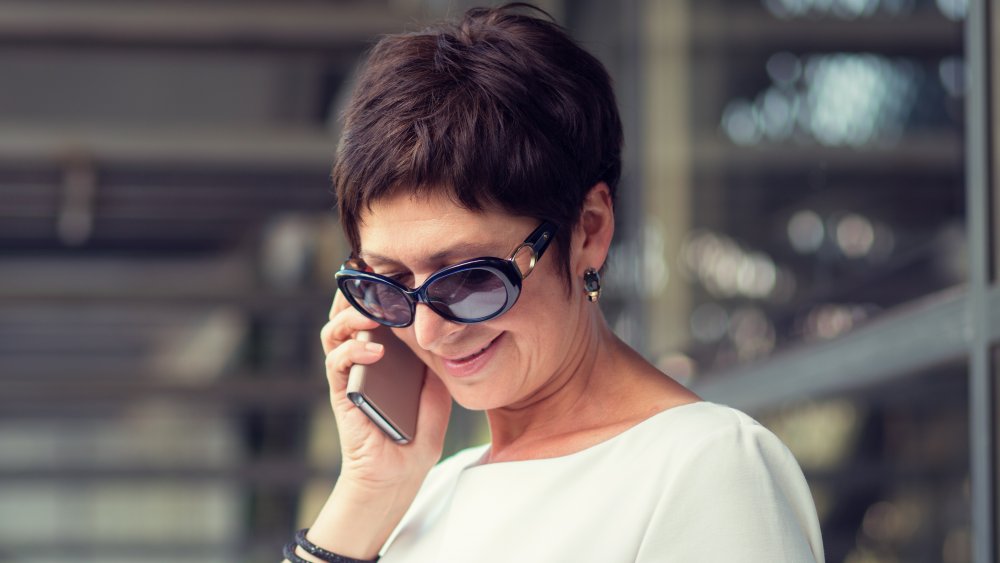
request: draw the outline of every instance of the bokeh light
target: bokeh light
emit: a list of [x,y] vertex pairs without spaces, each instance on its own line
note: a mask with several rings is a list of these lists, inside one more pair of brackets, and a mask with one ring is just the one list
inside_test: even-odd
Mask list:
[[942,59],[938,66],[939,73],[939,77],[944,88],[950,96],[957,98],[964,96],[966,87],[965,82],[965,74],[966,70],[963,56],[950,56]]
[[825,340],[834,338],[850,331],[867,319],[879,309],[873,305],[867,304],[851,304],[821,303],[806,310],[802,324],[803,337],[808,340]]
[[[758,94],[753,101],[743,98],[732,99],[723,110],[721,125],[728,138],[738,145],[753,145],[765,140],[784,141],[796,135],[829,146],[860,146],[874,141],[891,142],[899,137],[915,106],[920,76],[917,67],[908,60],[863,53],[842,53],[815,55],[800,58],[788,52],[779,52],[771,56],[765,66],[773,84]],[[951,77],[956,71],[949,62],[942,69]],[[958,86],[948,90],[959,92]]]
[[936,0],[937,7],[942,14],[947,18],[954,21],[961,21],[966,18],[968,10],[968,0]]
[[800,79],[803,70],[800,59],[792,53],[785,51],[781,51],[770,56],[766,64],[766,69],[771,79],[779,86],[790,86]]
[[784,275],[770,256],[763,252],[747,250],[728,237],[707,231],[693,231],[682,244],[681,258],[683,267],[689,276],[699,281],[706,290],[715,297],[728,298],[739,296],[755,299],[765,299],[774,295],[780,278]]
[[776,335],[774,326],[768,317],[759,307],[753,306],[738,308],[732,313],[729,329],[729,336],[736,350],[737,358],[740,362],[747,362],[766,357],[773,351],[776,343]]
[[824,223],[817,213],[807,209],[798,211],[790,218],[787,227],[787,233],[789,241],[795,251],[801,254],[815,253],[821,246],[825,237]]
[[745,99],[737,99],[728,104],[723,114],[722,125],[728,136],[733,142],[743,145],[755,144],[761,137],[761,132],[757,122],[755,106]]
[[846,399],[833,399],[821,401],[809,401],[784,410],[776,415],[763,420],[795,454],[798,461],[806,471],[833,469],[849,459],[858,436],[862,416],[861,407]]
[[[851,19],[866,18],[881,14],[892,16],[911,13],[915,4],[914,0],[763,0],[763,5],[772,15],[784,19],[791,19],[812,16],[831,16],[843,19]],[[949,0],[939,0],[940,4]]]
[[694,339],[701,343],[714,343],[724,338],[728,332],[729,322],[728,313],[719,304],[708,302],[699,305],[692,311],[690,322],[691,333]]
[[852,258],[864,257],[870,253],[875,241],[875,230],[871,222],[864,216],[852,213],[840,218],[836,226],[836,239],[838,246],[845,256]]
[[882,56],[866,54],[836,54],[811,57],[806,64],[805,108],[800,117],[800,125],[823,145],[862,145],[876,138],[896,135],[902,128],[913,106],[916,97],[915,70],[905,61],[894,62]]

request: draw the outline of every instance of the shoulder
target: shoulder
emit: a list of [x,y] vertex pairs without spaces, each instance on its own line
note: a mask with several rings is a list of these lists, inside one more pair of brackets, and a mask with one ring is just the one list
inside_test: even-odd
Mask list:
[[638,425],[628,438],[647,447],[655,446],[675,461],[680,457],[710,453],[715,455],[740,457],[750,451],[762,451],[767,455],[776,455],[789,458],[794,464],[794,459],[777,437],[758,422],[743,412],[726,406],[703,401],[672,408],[654,415]]
[[793,455],[777,436],[750,416],[733,408],[706,402],[685,405],[674,412],[666,411],[653,418],[650,430],[662,447],[669,451],[668,473],[691,487],[702,485],[716,492],[732,486],[734,496],[743,491],[744,486],[778,480],[800,482],[803,486],[796,493],[797,497],[803,491],[808,493],[801,470]]
[[654,415],[649,420],[679,430],[685,430],[700,434],[721,429],[732,429],[745,426],[760,427],[759,423],[748,415],[734,408],[706,401],[699,401],[671,408]]
[[790,453],[784,445],[773,433],[747,414],[733,408],[708,402],[701,402],[690,405],[687,409],[678,412],[673,430],[677,434],[676,438],[682,440],[685,448],[693,452],[709,450],[724,456],[728,453],[737,456],[752,451],[788,458],[794,463]]
[[665,465],[660,498],[644,547],[646,555],[661,554],[667,547],[674,553],[688,551],[691,556],[699,555],[703,561],[721,561],[742,552],[746,561],[823,561],[822,542],[811,492],[793,455],[775,435],[751,417],[735,409],[710,403],[696,403],[682,408],[671,417],[658,415],[652,419],[665,434],[664,438],[669,442],[670,462]]

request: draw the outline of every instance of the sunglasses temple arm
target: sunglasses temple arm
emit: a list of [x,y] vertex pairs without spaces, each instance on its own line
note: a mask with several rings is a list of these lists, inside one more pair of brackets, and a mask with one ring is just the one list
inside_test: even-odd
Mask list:
[[531,246],[536,258],[540,258],[553,238],[555,233],[556,227],[553,223],[545,222],[535,231],[530,238],[534,239]]

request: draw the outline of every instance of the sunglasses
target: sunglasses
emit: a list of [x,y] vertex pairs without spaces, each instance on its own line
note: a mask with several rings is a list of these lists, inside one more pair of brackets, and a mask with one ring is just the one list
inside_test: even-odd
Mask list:
[[[544,222],[536,229],[505,259],[490,257],[476,258],[446,267],[434,273],[418,288],[410,289],[391,278],[365,271],[365,265],[360,259],[352,258],[345,263],[335,276],[338,287],[351,305],[367,317],[389,327],[401,328],[412,324],[417,304],[422,302],[443,318],[457,323],[470,324],[490,320],[508,311],[516,302],[520,294],[522,282],[532,271],[553,238],[557,227],[552,223]],[[530,252],[524,272],[517,262],[524,252]]]

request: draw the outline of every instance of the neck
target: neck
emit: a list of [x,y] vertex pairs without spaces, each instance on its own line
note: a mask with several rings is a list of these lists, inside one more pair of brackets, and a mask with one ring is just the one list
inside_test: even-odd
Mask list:
[[[521,402],[487,412],[492,440],[490,460],[532,457],[544,457],[554,438],[564,438],[608,420],[609,398],[616,393],[612,379],[629,371],[614,368],[621,358],[621,343],[608,327],[597,307],[587,312],[564,363],[541,388]],[[555,440],[562,444],[566,440]]]

